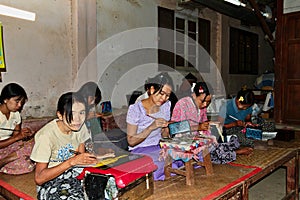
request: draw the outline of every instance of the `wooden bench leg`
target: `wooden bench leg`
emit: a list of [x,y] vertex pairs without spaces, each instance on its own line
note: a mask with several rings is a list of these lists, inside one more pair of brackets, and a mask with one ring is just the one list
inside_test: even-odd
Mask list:
[[[297,165],[299,164],[297,163],[296,162],[297,158],[294,158],[292,159],[283,165],[287,167],[286,180],[286,193],[287,195],[291,193],[295,193],[290,199],[294,200],[295,199],[299,199],[298,194],[298,190],[296,190],[296,187],[298,187],[298,183],[296,186],[297,180],[296,182],[296,177],[298,180],[296,169],[297,171],[299,170]],[[297,197],[296,195],[297,194]]]
[[[171,156],[168,155],[165,161],[165,168],[164,166],[165,178],[167,179],[171,177],[171,173],[176,173],[174,174],[182,175],[186,177],[186,185],[190,185],[188,186],[194,185],[195,181],[194,176],[194,168],[193,164],[196,162],[192,159],[191,159],[187,162],[184,163],[184,169],[173,169],[172,166],[172,160]],[[206,173],[206,175],[212,175],[213,173],[213,169],[211,161],[210,154],[207,148],[203,150],[203,162],[197,162],[198,165],[205,167]]]
[[194,179],[194,170],[192,162],[192,160],[187,161],[189,162],[185,162],[185,166],[186,180],[186,184],[190,186],[193,185],[194,185],[195,180]]
[[212,166],[210,154],[207,148],[203,150],[203,156],[204,154],[203,160],[203,164],[205,168],[206,172],[206,175],[212,175],[213,173],[213,168]]
[[167,156],[166,161],[165,159],[165,164],[164,169],[165,177],[166,179],[171,177],[171,173],[170,169],[172,169],[172,160],[170,156]]

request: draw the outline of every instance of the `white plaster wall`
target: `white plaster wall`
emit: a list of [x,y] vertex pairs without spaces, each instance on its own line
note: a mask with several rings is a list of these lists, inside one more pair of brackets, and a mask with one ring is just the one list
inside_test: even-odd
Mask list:
[[[257,75],[229,75],[229,62],[228,58],[229,54],[229,27],[232,26],[254,32],[259,34],[259,74],[263,73],[266,69],[273,69],[272,59],[274,55],[270,46],[264,39],[264,35],[260,27],[254,27],[246,28],[241,26],[239,21],[217,13],[207,8],[203,8],[199,10],[199,17],[210,20],[211,22],[211,61],[215,68],[208,74],[202,73],[201,76],[216,83],[214,88],[219,95],[236,93],[242,85],[247,85],[251,88]],[[109,47],[110,53],[118,57],[112,62],[108,68],[97,71],[101,76],[99,83],[102,88],[104,100],[111,100],[114,107],[121,107],[127,104],[126,95],[130,93],[137,88],[143,91],[142,86],[145,80],[153,74],[157,73],[157,65],[148,63],[157,62],[157,56],[156,51],[150,53],[145,51],[131,52],[128,56],[124,49],[119,47],[123,44],[116,42]],[[157,5],[171,9],[176,9],[176,0],[163,1],[155,0],[126,0],[122,1],[116,0],[97,0],[97,28],[98,26],[97,37],[98,45],[115,35],[135,28],[151,26],[157,26]],[[175,86],[181,85],[181,78],[189,72],[180,70],[179,72],[169,72],[175,82]],[[153,37],[136,38],[131,45],[140,45],[142,49],[144,43],[151,41],[155,42],[155,35]],[[98,68],[102,68],[104,61],[99,59],[99,51],[98,53]]]
[[[100,75],[100,78],[90,78],[98,80],[103,94],[103,100],[111,100],[114,107],[121,107],[127,104],[126,95],[130,94],[137,88],[143,92],[143,85],[146,79],[155,75],[158,71],[156,63],[157,61],[157,35],[155,31],[152,35],[146,34],[143,36],[134,36],[134,38],[130,38],[131,42],[130,47],[139,49],[133,52],[128,52],[128,46],[124,47],[123,39],[121,35],[126,33],[122,31],[131,31],[136,28],[157,26],[157,5],[171,9],[176,9],[176,0],[165,1],[145,0],[128,0],[124,1],[116,0],[97,0],[97,25],[98,29],[97,33],[98,47],[98,64],[97,75]],[[214,62],[221,63],[220,57],[221,51],[216,44],[220,42],[221,26],[215,26],[219,21],[214,20],[218,14],[207,9],[201,12],[200,16],[212,20],[212,55],[211,53],[214,69],[209,73],[200,74],[207,80],[214,80],[219,90],[218,92],[222,92],[225,90],[221,86],[223,83],[221,79],[216,77],[220,75],[218,67]],[[112,40],[107,47],[110,53],[104,52],[109,57],[113,53],[115,60],[107,67],[107,60],[103,61],[106,57],[101,54],[99,49],[103,49],[103,43],[112,38],[117,34],[120,35]],[[185,71],[172,71],[168,73],[173,77],[175,88],[182,83],[182,78],[189,72]],[[145,50],[144,48],[148,42],[153,44],[154,50]]]
[[72,83],[71,43],[72,39],[71,28],[71,0],[28,0],[24,1],[20,0],[15,1],[7,0],[0,0],[1,4],[37,13],[36,14],[36,21],[33,22],[0,15],[0,20],[3,25],[3,32],[5,56],[7,72],[2,73],[2,81],[0,88],[10,82],[16,82],[23,86],[27,92],[29,99],[28,103],[26,103],[22,114],[25,117],[30,117],[53,116],[55,113],[57,98],[65,91],[70,90]]
[[[126,95],[131,93],[138,88],[143,89],[142,87],[146,79],[155,75],[157,71],[157,54],[156,50],[146,48],[151,46],[157,49],[157,32],[146,33],[143,35],[134,35],[136,31],[134,29],[140,29],[143,27],[157,27],[157,5],[155,1],[143,0],[97,0],[97,25],[98,29],[97,33],[98,49],[98,76],[99,84],[103,93],[103,101],[107,100],[111,100],[114,108],[115,107],[119,108],[127,104]],[[103,56],[101,49],[109,48],[109,55]],[[102,47],[107,44],[107,47]]]
[[214,71],[210,72],[214,74],[214,78],[212,82],[215,82],[212,85],[214,89],[214,94],[219,97],[225,95],[225,87],[224,89],[225,84],[222,75],[221,77],[222,63],[222,44],[221,46],[222,38],[222,15],[208,8],[201,8],[203,9],[199,9],[199,17],[210,21],[211,25],[211,36],[210,55],[211,61],[214,67]]
[[[12,6],[37,13],[37,18],[35,22],[26,21],[8,17],[0,16],[0,20],[4,27],[4,40],[7,72],[1,74],[4,82],[0,83],[0,87],[10,82],[18,82],[25,88],[30,98],[24,109],[23,117],[34,117],[51,116],[55,114],[57,98],[64,92],[78,88],[84,82],[90,80],[98,81],[103,94],[103,101],[111,100],[114,107],[121,107],[127,104],[126,95],[139,88],[141,91],[145,80],[157,73],[157,36],[157,32],[149,32],[145,34],[123,34],[136,28],[149,27],[157,27],[157,5],[173,9],[176,5],[176,0],[52,0],[30,0],[22,1],[0,0],[1,4]],[[215,13],[208,9],[202,9],[199,16],[212,21],[211,38],[211,56],[218,69],[222,71],[223,81],[225,77],[226,90],[235,92],[237,84],[245,80],[249,83],[254,81],[254,76],[229,76],[227,72],[228,66],[228,35],[227,30],[230,23],[226,16]],[[260,51],[261,55],[259,62],[260,72],[264,72],[264,67],[270,68],[270,50],[261,38],[262,33],[260,33]],[[170,72],[176,85],[180,85],[182,77],[188,72]],[[100,49],[94,48],[97,44]],[[148,50],[149,46],[154,48]],[[257,28],[257,32],[262,31]]]

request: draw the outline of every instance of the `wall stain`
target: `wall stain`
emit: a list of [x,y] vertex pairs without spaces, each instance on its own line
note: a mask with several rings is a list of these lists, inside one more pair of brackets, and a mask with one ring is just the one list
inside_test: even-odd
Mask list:
[[135,6],[141,7],[141,5],[139,1],[140,0],[127,0],[128,2]]

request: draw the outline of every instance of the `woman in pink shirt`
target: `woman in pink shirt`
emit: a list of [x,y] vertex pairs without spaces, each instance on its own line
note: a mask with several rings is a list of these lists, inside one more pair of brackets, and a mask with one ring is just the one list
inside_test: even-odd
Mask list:
[[[175,106],[172,114],[171,121],[179,121],[188,120],[190,124],[191,130],[194,134],[199,134],[199,131],[203,131],[203,135],[204,134],[211,136],[210,127],[207,117],[207,108],[211,101],[211,94],[208,85],[204,82],[199,82],[194,84],[191,90],[192,91],[191,96],[184,97],[177,102]],[[236,159],[236,154],[248,154],[252,152],[252,149],[249,148],[245,149],[239,149],[240,145],[238,140],[236,136],[233,136],[228,143],[213,144],[210,148],[211,159],[213,163],[217,164],[221,164],[231,162]]]
[[184,97],[177,102],[173,110],[171,121],[179,121],[188,120],[190,124],[191,128],[191,129],[195,134],[199,131],[203,131],[210,136],[210,132],[208,131],[209,127],[209,123],[207,117],[207,108],[211,101],[211,95],[208,88],[206,83],[202,82],[199,82],[195,84],[193,88],[190,96]]

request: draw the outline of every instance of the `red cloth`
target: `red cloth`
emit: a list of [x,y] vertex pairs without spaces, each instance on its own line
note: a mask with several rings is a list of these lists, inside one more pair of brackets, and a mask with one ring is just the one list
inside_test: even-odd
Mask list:
[[84,178],[87,172],[99,174],[109,174],[113,175],[116,181],[116,185],[120,188],[124,188],[125,187],[129,184],[151,172],[156,171],[157,167],[149,156],[141,156],[143,157],[112,167],[107,169],[103,169],[92,167],[88,167],[84,168],[83,172],[77,177],[80,180]]

